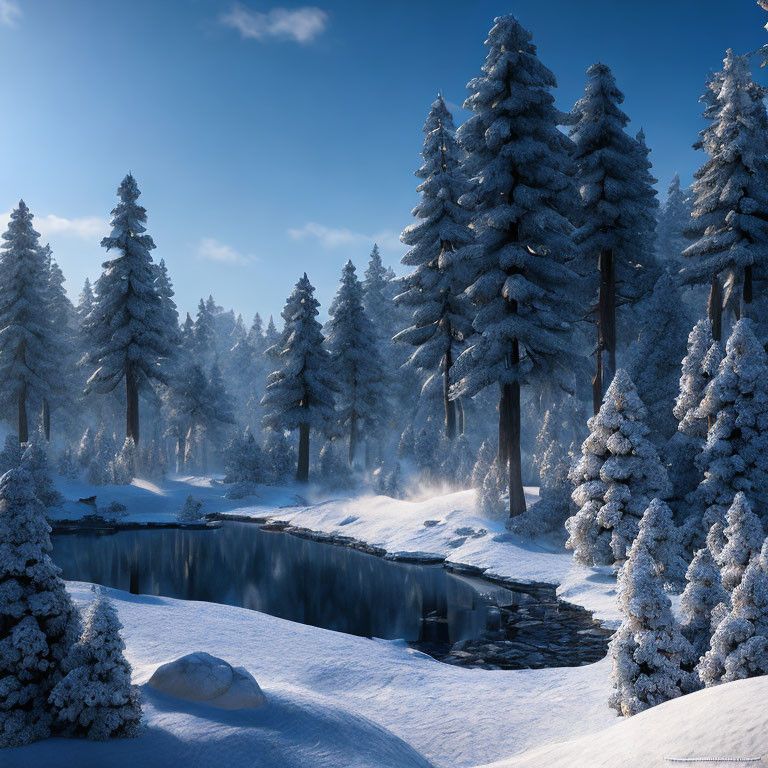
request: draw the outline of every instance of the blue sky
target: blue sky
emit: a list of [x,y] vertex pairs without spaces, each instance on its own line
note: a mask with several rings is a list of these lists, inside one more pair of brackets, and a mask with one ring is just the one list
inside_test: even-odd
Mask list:
[[[86,276],[97,277],[105,254],[99,247],[121,178],[130,169],[140,183],[158,258],[166,258],[182,311],[194,311],[198,297],[212,293],[218,302],[246,315],[278,313],[295,280],[306,269],[325,307],[331,301],[342,264],[350,257],[362,273],[375,238],[386,261],[395,267],[403,251],[398,234],[411,220],[424,118],[438,88],[457,109],[484,59],[483,41],[495,15],[512,12],[532,31],[542,60],[558,75],[557,106],[569,110],[583,89],[586,68],[599,59],[613,68],[634,130],[644,127],[662,194],[676,169],[687,184],[702,158],[690,148],[701,125],[699,98],[707,71],[718,68],[727,47],[743,53],[768,42],[767,15],[751,0],[645,0],[642,4],[611,0],[524,0],[500,2],[320,0],[313,6],[215,0],[0,0],[0,211],[9,211],[22,196],[34,212],[76,296]],[[756,79],[768,82],[756,63]]]

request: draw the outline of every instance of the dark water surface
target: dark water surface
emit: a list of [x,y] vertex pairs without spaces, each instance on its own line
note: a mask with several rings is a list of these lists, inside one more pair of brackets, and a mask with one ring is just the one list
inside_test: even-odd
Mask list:
[[53,558],[67,579],[93,582],[137,593],[226,604],[256,610],[289,620],[361,636],[424,642],[451,643],[480,636],[486,628],[489,612],[495,609],[493,601],[472,581],[450,573],[440,566],[396,563],[345,547],[313,541],[278,532],[261,530],[256,524],[232,522],[213,529],[126,530],[105,534],[84,531],[53,535]]

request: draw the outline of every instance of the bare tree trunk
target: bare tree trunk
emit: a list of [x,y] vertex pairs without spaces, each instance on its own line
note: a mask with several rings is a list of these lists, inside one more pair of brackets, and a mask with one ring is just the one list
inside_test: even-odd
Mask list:
[[[598,306],[598,348],[607,352],[607,360],[604,360],[602,355],[598,355],[598,362],[602,366],[600,378],[600,402],[602,402],[603,389],[606,383],[610,384],[616,371],[616,337],[615,316],[616,306],[615,283],[615,263],[612,249],[600,252],[599,261],[600,280]],[[593,405],[596,398],[593,392]]]
[[752,265],[747,265],[744,269],[744,274],[742,296],[742,301],[743,307],[740,315],[747,316],[747,305],[751,304],[753,297],[753,274]]
[[18,397],[18,425],[19,439],[20,443],[25,443],[29,441],[28,422],[27,415],[26,400],[27,394],[26,389],[26,385],[23,385]]
[[42,412],[41,417],[43,429],[46,441],[50,443],[50,404],[47,398],[42,398]]
[[722,337],[722,287],[720,281],[719,276],[714,276],[711,282],[709,299],[707,312],[712,326],[712,333],[714,341],[720,341]]
[[446,437],[450,440],[454,439],[456,435],[456,412],[455,403],[449,398],[450,376],[450,371],[452,364],[451,350],[449,344],[444,356],[443,396],[444,400],[445,420]]
[[601,407],[603,394],[602,371],[602,348],[599,338],[596,353],[596,372],[593,378],[592,383],[593,409],[594,414],[597,415]]
[[308,482],[309,474],[309,448],[310,428],[307,422],[300,424],[299,431],[299,447],[297,471],[297,482]]
[[139,440],[139,405],[138,390],[133,369],[129,368],[126,373],[126,436],[133,439],[134,443],[138,446]]

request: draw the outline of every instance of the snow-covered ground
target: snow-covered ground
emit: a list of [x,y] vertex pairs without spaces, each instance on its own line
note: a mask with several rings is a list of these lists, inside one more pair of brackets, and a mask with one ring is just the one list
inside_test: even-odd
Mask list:
[[[526,750],[601,730],[617,720],[607,705],[609,665],[606,661],[582,667],[543,670],[493,671],[460,668],[440,663],[400,643],[360,638],[289,622],[257,612],[227,606],[129,594],[108,589],[118,610],[136,683],[142,684],[144,730],[140,738],[102,743],[54,739],[2,753],[2,768],[61,768],[201,766],[279,768],[397,768],[474,766],[504,759]],[[251,671],[269,699],[260,709],[229,712],[160,695],[144,684],[158,665],[201,649]],[[71,592],[79,602],[92,599],[88,584],[70,583]]]
[[[419,501],[398,500],[374,495],[354,496],[339,494],[332,497],[315,489],[272,487],[259,487],[258,495],[239,500],[224,499],[225,486],[208,478],[171,477],[160,487],[139,479],[131,486],[94,487],[58,478],[56,486],[69,501],[96,495],[100,507],[114,500],[126,505],[127,513],[121,520],[139,522],[172,520],[189,493],[203,502],[202,512],[285,521],[293,525],[324,533],[348,536],[385,549],[388,553],[419,552],[443,556],[449,561],[483,568],[487,576],[500,576],[523,582],[544,582],[559,585],[558,594],[567,601],[585,607],[608,626],[618,626],[619,616],[615,602],[615,580],[608,569],[586,568],[574,564],[572,554],[549,541],[535,542],[506,533],[503,520],[489,520],[477,512],[474,491],[440,493]],[[94,511],[88,506],[70,501],[52,515],[55,519],[72,519]],[[537,499],[537,488],[526,488],[528,504]]]

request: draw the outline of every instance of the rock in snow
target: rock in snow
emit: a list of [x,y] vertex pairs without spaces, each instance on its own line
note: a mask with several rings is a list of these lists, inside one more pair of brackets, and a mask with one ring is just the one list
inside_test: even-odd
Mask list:
[[159,666],[147,683],[162,694],[185,700],[204,703],[221,709],[232,710],[259,707],[266,703],[266,698],[254,677],[243,667],[233,667],[225,661],[205,652],[195,652]]

